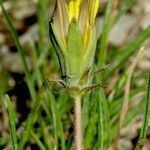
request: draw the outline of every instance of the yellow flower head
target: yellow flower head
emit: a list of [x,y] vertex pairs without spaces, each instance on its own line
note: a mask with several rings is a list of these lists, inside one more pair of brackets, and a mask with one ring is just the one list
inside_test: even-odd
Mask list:
[[[95,19],[98,11],[99,5],[99,0],[70,0],[67,4],[66,0],[57,0],[56,7],[52,20],[50,23],[50,34],[51,40],[56,50],[59,60],[61,66],[64,66],[62,72],[67,72],[66,74],[69,76],[76,76],[75,79],[78,75],[78,80],[81,78],[85,70],[90,67],[93,61],[96,47],[96,43],[97,41],[96,36]],[[71,84],[74,81],[70,81]]]
[[[91,25],[92,27],[94,23],[95,25],[95,19],[99,6],[99,0],[70,0],[68,4],[67,3],[65,0],[57,0],[56,11],[54,12],[54,16],[53,18],[54,22],[54,26],[55,26],[57,31],[59,32],[60,36],[62,36],[64,44],[65,44],[65,39],[67,36],[68,32],[69,24],[71,24],[73,20],[77,22],[79,25],[80,30],[83,38],[83,41],[87,41],[87,37],[91,37],[90,36],[89,30],[91,30]],[[87,44],[87,42],[84,43]]]

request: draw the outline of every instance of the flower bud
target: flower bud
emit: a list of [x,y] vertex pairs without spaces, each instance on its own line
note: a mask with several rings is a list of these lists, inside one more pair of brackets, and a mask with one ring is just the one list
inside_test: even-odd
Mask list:
[[99,5],[99,0],[70,0],[68,3],[64,0],[57,0],[56,5],[52,19],[50,23],[50,38],[57,55],[59,60],[62,76],[65,77],[65,81],[67,82],[70,87],[77,87],[81,89],[90,85],[91,79],[89,76],[89,73],[92,68],[96,46],[97,41],[96,34],[95,20]]

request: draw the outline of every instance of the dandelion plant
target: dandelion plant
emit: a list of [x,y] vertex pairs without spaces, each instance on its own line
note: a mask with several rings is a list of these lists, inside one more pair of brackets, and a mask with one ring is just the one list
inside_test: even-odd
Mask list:
[[95,21],[96,16],[99,6],[99,0],[72,0],[68,3],[64,0],[57,0],[55,10],[52,18],[50,22],[50,38],[58,57],[61,71],[63,79],[62,83],[63,82],[71,96],[74,102],[75,122],[75,146],[77,150],[82,150],[82,131],[81,126],[82,128],[81,121],[82,123],[81,114],[81,103],[82,97],[91,86],[92,88],[93,68],[93,63],[96,46],[97,40]]
[[[28,44],[24,48],[21,43],[16,27],[9,15],[12,9],[6,9],[5,0],[0,0],[0,15],[2,12],[2,19],[5,19],[7,27],[10,31],[19,55],[22,61],[23,71],[24,77],[21,77],[21,83],[23,79],[27,86],[22,93],[28,93],[28,98],[24,99],[24,95],[18,96],[20,89],[15,94],[11,95],[9,90],[14,90],[16,87],[9,87],[9,78],[5,77],[9,70],[5,70],[0,71],[0,106],[3,105],[8,109],[8,115],[4,109],[0,112],[6,117],[8,116],[9,130],[6,128],[6,136],[0,137],[0,148],[3,149],[25,150],[23,149],[64,150],[100,150],[117,149],[120,144],[119,140],[123,137],[120,131],[138,117],[143,111],[143,120],[141,132],[135,149],[142,149],[146,140],[146,134],[148,127],[150,105],[150,80],[149,78],[148,89],[145,85],[147,75],[138,73],[135,76],[132,70],[133,77],[127,82],[131,73],[128,71],[131,66],[135,64],[136,53],[143,45],[144,41],[150,37],[150,25],[145,29],[140,28],[139,33],[134,39],[130,38],[129,42],[125,42],[121,47],[114,47],[109,42],[109,34],[112,29],[124,14],[134,5],[133,0],[126,0],[122,1],[116,0],[109,0],[102,6],[100,20],[103,19],[103,25],[96,26],[96,18],[99,7],[99,0],[55,0],[56,4],[48,26],[48,10],[50,5],[53,4],[51,0],[39,0],[35,3],[38,9],[37,15],[38,19],[36,23],[39,26],[37,34],[37,38],[30,39]],[[124,96],[127,90],[129,106],[126,110],[122,109],[125,102]],[[23,106],[29,110],[24,119],[22,112],[17,112],[18,106],[20,110]],[[117,123],[122,113],[126,112],[121,123]],[[56,82],[62,85],[61,87],[56,85],[51,85],[48,81]],[[97,35],[97,28],[102,28],[100,35]],[[144,51],[149,50],[149,46],[144,44]],[[61,74],[59,78],[57,62],[58,62]],[[57,79],[49,79],[49,75],[54,75]],[[16,79],[9,72],[10,80]],[[29,67],[27,56],[32,62]],[[130,91],[126,87],[130,81]],[[100,84],[104,84],[106,88],[102,88]],[[20,79],[17,78],[19,85],[20,88]],[[108,68],[104,66],[110,63]],[[139,73],[141,67],[137,67]],[[19,7],[14,3],[16,8]],[[21,9],[18,9],[20,14]],[[147,90],[147,97],[145,97],[146,93]],[[27,46],[27,52],[25,49]]]

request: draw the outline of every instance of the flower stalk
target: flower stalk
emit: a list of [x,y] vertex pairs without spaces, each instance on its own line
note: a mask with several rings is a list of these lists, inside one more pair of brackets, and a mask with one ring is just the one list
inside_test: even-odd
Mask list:
[[83,148],[83,142],[82,144],[83,140],[82,142],[83,137],[82,132],[82,116],[81,118],[82,114],[81,99],[81,97],[75,97],[74,100],[74,111],[75,117],[74,128],[75,142],[75,146],[74,144],[75,150],[82,150]]

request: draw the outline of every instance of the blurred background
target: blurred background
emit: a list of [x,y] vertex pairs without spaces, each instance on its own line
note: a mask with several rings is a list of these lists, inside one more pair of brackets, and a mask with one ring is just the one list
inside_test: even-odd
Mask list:
[[[32,79],[36,92],[43,83],[38,67],[42,65],[44,68],[46,79],[55,78],[60,78],[60,73],[57,58],[51,45],[49,38],[48,21],[49,23],[54,8],[55,0],[3,0],[3,4],[19,36],[19,39],[24,51],[26,60],[29,70],[32,75]],[[30,113],[32,104],[31,98],[24,71],[24,67],[22,64],[22,59],[19,54],[9,28],[3,16],[1,8],[0,9],[0,96],[1,96],[7,93],[9,95],[17,115],[16,125],[17,123],[18,134],[21,133],[24,127],[24,123]],[[119,51],[138,37],[138,35],[150,26],[150,0],[119,0],[121,1],[113,0],[112,19],[122,7],[122,11],[118,16],[108,35],[107,62],[111,66],[115,60],[117,53],[119,53],[122,58],[122,53]],[[138,104],[145,94],[147,82],[147,76],[150,71],[150,36],[148,36],[140,46],[140,47],[144,47],[144,53],[137,62],[132,74],[133,78],[131,84],[131,90],[138,89],[142,86],[141,90],[134,92],[134,101],[130,106],[131,110],[139,106]],[[124,86],[126,82],[126,73],[130,66],[136,61],[138,50],[137,48],[134,54],[129,57],[117,68],[108,77],[104,82],[104,85],[110,85],[105,90],[106,95],[109,99],[113,99],[117,89],[121,84],[121,87],[115,97],[119,96],[124,97]],[[64,94],[66,90],[62,90],[61,86],[55,84],[51,84],[52,90],[57,101],[62,101],[58,103],[58,109],[60,110],[62,118],[64,124],[66,140],[73,138],[72,129],[73,128],[72,121],[73,119],[72,102],[64,99],[68,99],[68,95]],[[118,148],[121,150],[131,150],[134,148],[138,138],[142,122],[143,109],[138,111],[137,115],[129,125],[121,130]],[[7,109],[1,99],[0,102],[0,149],[10,149],[10,144],[9,121]],[[41,115],[38,119],[42,120],[42,116],[45,121],[42,125],[37,121],[34,125],[34,130],[42,141],[44,141],[40,132],[40,126],[45,126],[44,127],[46,136],[53,141],[53,136],[46,133],[52,128],[48,123],[45,111],[41,111]],[[107,0],[100,0],[100,8],[97,20],[98,38],[102,33],[104,15],[106,8]],[[42,149],[37,146],[38,145],[32,138],[29,139],[25,149]],[[147,141],[143,150],[150,150],[150,142]],[[150,127],[146,138],[150,139]],[[95,57],[98,61],[98,51]],[[68,146],[73,140],[68,141]],[[56,92],[60,91],[60,95]],[[107,70],[103,72],[107,72]]]

